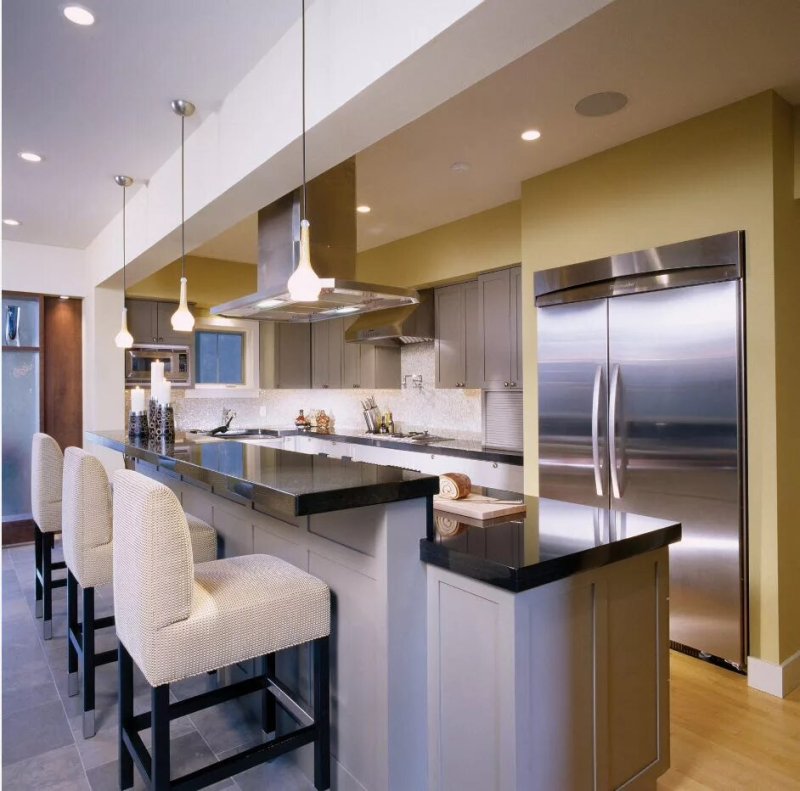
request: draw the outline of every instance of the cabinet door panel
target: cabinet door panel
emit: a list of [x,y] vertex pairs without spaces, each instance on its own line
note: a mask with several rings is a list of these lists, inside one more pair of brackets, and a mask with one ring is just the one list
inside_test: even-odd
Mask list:
[[343,382],[344,331],[344,319],[336,319],[323,322],[329,326],[328,339],[328,386],[331,388],[343,388]]
[[523,361],[522,357],[523,349],[522,320],[522,284],[521,267],[515,267],[511,271],[511,319],[512,323],[511,342],[511,378],[514,386],[521,389],[523,385]]
[[345,388],[359,388],[364,386],[363,381],[364,366],[362,365],[362,361],[368,350],[357,343],[344,343],[343,352],[343,379],[342,386]]
[[315,323],[311,327],[312,375],[312,387],[315,388],[329,387],[329,370],[328,349],[329,323],[325,321]]
[[178,332],[174,330],[171,325],[171,320],[172,314],[178,309],[178,304],[170,302],[157,302],[155,305],[156,335],[159,343],[179,345],[190,345],[192,342],[193,333],[189,332]]
[[504,387],[512,380],[511,371],[512,347],[512,318],[510,314],[511,297],[510,296],[511,286],[510,269],[484,274],[479,277],[480,319],[481,335],[483,339],[483,383],[485,387]]
[[457,387],[466,380],[465,341],[465,324],[464,315],[465,305],[463,284],[436,289],[436,387],[447,388]]
[[275,324],[276,362],[276,387],[286,389],[299,389],[311,387],[311,329],[308,324],[280,324]]
[[136,344],[151,344],[156,342],[155,315],[154,317],[155,303],[151,301],[137,300],[126,300],[128,326]]
[[463,284],[464,294],[465,348],[465,382],[467,387],[480,388],[484,380],[484,365],[483,360],[484,346],[479,317],[479,285],[477,281]]

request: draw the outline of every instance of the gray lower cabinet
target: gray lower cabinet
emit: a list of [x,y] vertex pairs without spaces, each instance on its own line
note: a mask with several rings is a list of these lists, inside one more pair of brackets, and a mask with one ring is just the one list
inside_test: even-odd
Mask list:
[[478,299],[478,283],[474,281],[440,288],[435,291],[436,309],[436,387],[443,388],[481,387],[482,382],[482,360],[480,330],[477,317]]
[[171,322],[171,317],[178,307],[178,302],[165,302],[150,300],[129,299],[125,302],[128,312],[128,326],[136,344],[192,345],[193,339],[193,332],[177,332],[172,329]]
[[478,316],[479,332],[482,342],[482,386],[487,389],[510,388],[522,388],[521,348],[520,267],[481,274],[478,280]]

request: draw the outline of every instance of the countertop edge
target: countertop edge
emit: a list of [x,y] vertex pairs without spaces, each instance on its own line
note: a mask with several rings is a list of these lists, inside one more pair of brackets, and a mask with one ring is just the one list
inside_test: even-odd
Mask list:
[[448,570],[456,574],[516,593],[520,593],[586,571],[609,565],[642,554],[660,549],[681,540],[682,527],[679,522],[638,535],[604,544],[567,555],[514,569],[497,562],[454,550],[428,538],[420,539],[420,558],[422,562]]
[[[161,454],[157,450],[136,446],[91,430],[85,430],[84,435],[92,442],[164,469],[168,473],[190,483],[199,483],[216,495],[239,502],[245,501],[257,510],[282,516],[306,516],[420,498],[432,499],[439,486],[438,476],[420,476],[406,481],[379,482],[344,488],[333,488],[311,493],[294,494],[278,488],[230,475]],[[282,454],[294,452],[281,450]],[[228,442],[238,442],[231,438]]]

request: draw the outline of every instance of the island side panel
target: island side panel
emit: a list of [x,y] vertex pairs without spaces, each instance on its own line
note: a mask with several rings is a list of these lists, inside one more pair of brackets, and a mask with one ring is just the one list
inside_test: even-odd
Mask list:
[[542,788],[651,790],[669,765],[668,644],[668,550],[663,548],[517,594],[432,566],[428,566],[429,697],[430,791],[446,791],[451,788],[487,791],[525,791]]

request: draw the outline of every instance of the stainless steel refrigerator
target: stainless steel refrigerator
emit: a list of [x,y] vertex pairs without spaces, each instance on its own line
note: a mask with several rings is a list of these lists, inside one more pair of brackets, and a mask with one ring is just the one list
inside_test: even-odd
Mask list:
[[747,627],[743,313],[743,232],[733,232],[536,273],[535,281],[538,333],[540,496],[679,521],[683,524],[683,540],[671,548],[670,637],[676,647],[713,655],[743,669],[747,650]]

